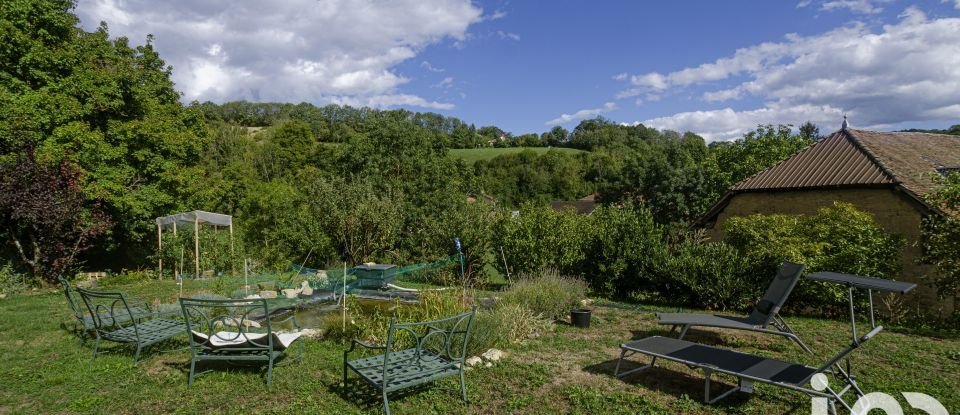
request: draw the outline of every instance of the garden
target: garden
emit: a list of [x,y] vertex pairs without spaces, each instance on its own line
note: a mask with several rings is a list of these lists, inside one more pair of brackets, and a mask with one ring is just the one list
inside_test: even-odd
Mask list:
[[[806,215],[753,215],[726,220],[721,241],[691,226],[734,184],[777,163],[819,139],[817,125],[761,125],[734,141],[710,143],[698,134],[622,124],[601,117],[583,120],[574,128],[519,135],[439,114],[306,103],[184,102],[152,41],[111,36],[106,22],[93,32],[82,29],[71,0],[13,0],[0,3],[0,257],[0,413],[376,413],[624,413],[802,413],[838,402],[834,392],[852,406],[856,392],[888,394],[906,408],[905,391],[931,396],[952,412],[960,411],[960,312],[921,307],[913,283],[902,282],[904,238],[881,228],[869,213],[838,202]],[[960,220],[947,214],[925,223],[922,260],[937,272],[917,282],[941,298],[957,298],[960,279]],[[960,210],[960,174],[949,174],[928,202],[947,213]],[[590,214],[551,209],[549,202],[587,197],[598,202]],[[704,380],[712,378],[714,398],[732,386],[739,390],[714,403],[704,403]],[[781,375],[732,367],[732,361],[783,368]]]

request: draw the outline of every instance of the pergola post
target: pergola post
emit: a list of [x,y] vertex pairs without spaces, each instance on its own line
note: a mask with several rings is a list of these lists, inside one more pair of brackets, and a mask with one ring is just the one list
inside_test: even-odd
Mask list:
[[158,279],[162,279],[163,264],[162,257],[162,227],[160,223],[157,223],[158,237]]
[[230,247],[231,267],[231,273],[236,276],[234,257],[234,245],[233,234],[232,217],[229,226]]
[[199,262],[200,264],[199,243],[199,218],[195,216],[194,224],[195,226],[195,270],[195,278],[199,278],[200,274],[199,269],[200,269]]

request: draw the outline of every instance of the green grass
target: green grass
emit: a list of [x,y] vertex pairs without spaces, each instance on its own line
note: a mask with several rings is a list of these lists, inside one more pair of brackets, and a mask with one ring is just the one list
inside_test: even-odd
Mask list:
[[[92,361],[90,345],[81,346],[75,336],[62,327],[72,324],[62,293],[48,289],[0,299],[0,380],[0,413],[319,413],[356,414],[381,412],[376,398],[369,404],[343,398],[338,390],[344,345],[332,341],[305,339],[305,362],[275,369],[273,386],[267,389],[258,370],[220,370],[199,377],[192,389],[186,389],[189,356],[182,351],[161,354],[150,348],[138,367],[131,366],[131,351],[121,347]],[[754,395],[736,395],[714,405],[702,405],[703,374],[680,364],[664,363],[652,370],[622,379],[611,376],[621,342],[630,339],[668,333],[654,322],[653,307],[619,307],[612,302],[596,307],[591,329],[582,330],[560,323],[552,333],[504,348],[508,355],[495,367],[469,370],[466,375],[470,406],[460,403],[456,381],[446,379],[423,391],[394,399],[390,404],[395,414],[562,414],[649,413],[654,414],[809,413],[810,400],[803,395],[759,384]],[[960,410],[960,361],[950,357],[960,351],[960,340],[955,335],[919,336],[906,330],[889,329],[853,354],[860,383],[865,390],[894,394],[905,391],[922,392],[938,398],[952,413]],[[849,324],[844,321],[791,317],[787,320],[819,355],[816,359],[782,338],[735,331],[690,331],[691,340],[814,365],[849,342]],[[119,287],[148,301],[175,302],[178,289],[170,280],[126,285]],[[187,292],[205,289],[206,282],[188,282]],[[182,347],[186,339],[167,347]]]
[[467,164],[471,165],[480,160],[489,160],[501,155],[512,154],[516,154],[527,150],[532,151],[539,155],[544,155],[548,150],[553,150],[570,154],[577,154],[585,151],[577,149],[553,147],[552,148],[544,147],[512,147],[510,148],[488,148],[466,149],[451,149],[449,152],[449,157],[463,159]]

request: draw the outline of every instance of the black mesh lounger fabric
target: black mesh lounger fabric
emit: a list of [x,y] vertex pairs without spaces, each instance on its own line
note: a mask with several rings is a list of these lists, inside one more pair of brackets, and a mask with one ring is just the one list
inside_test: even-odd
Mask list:
[[706,367],[733,375],[742,375],[777,383],[782,383],[801,386],[817,369],[802,365],[694,343],[683,340],[658,336],[655,336],[622,344],[620,348],[632,351],[698,367]]

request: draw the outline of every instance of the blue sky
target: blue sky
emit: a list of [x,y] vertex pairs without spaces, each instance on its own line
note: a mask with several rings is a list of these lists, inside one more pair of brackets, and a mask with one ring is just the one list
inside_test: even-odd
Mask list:
[[811,119],[825,132],[836,130],[844,113],[856,127],[884,130],[912,127],[943,128],[960,122],[960,0],[917,2],[890,0],[706,1],[645,2],[409,0],[294,0],[283,2],[154,1],[80,0],[77,9],[83,27],[91,29],[104,19],[115,36],[126,35],[139,44],[151,32],[162,56],[174,67],[174,79],[186,100],[234,100],[336,103],[437,112],[480,125],[495,125],[517,134],[546,131],[556,125],[571,129],[582,119],[601,115],[618,122],[697,132],[712,140],[736,138],[759,123],[800,123]]

